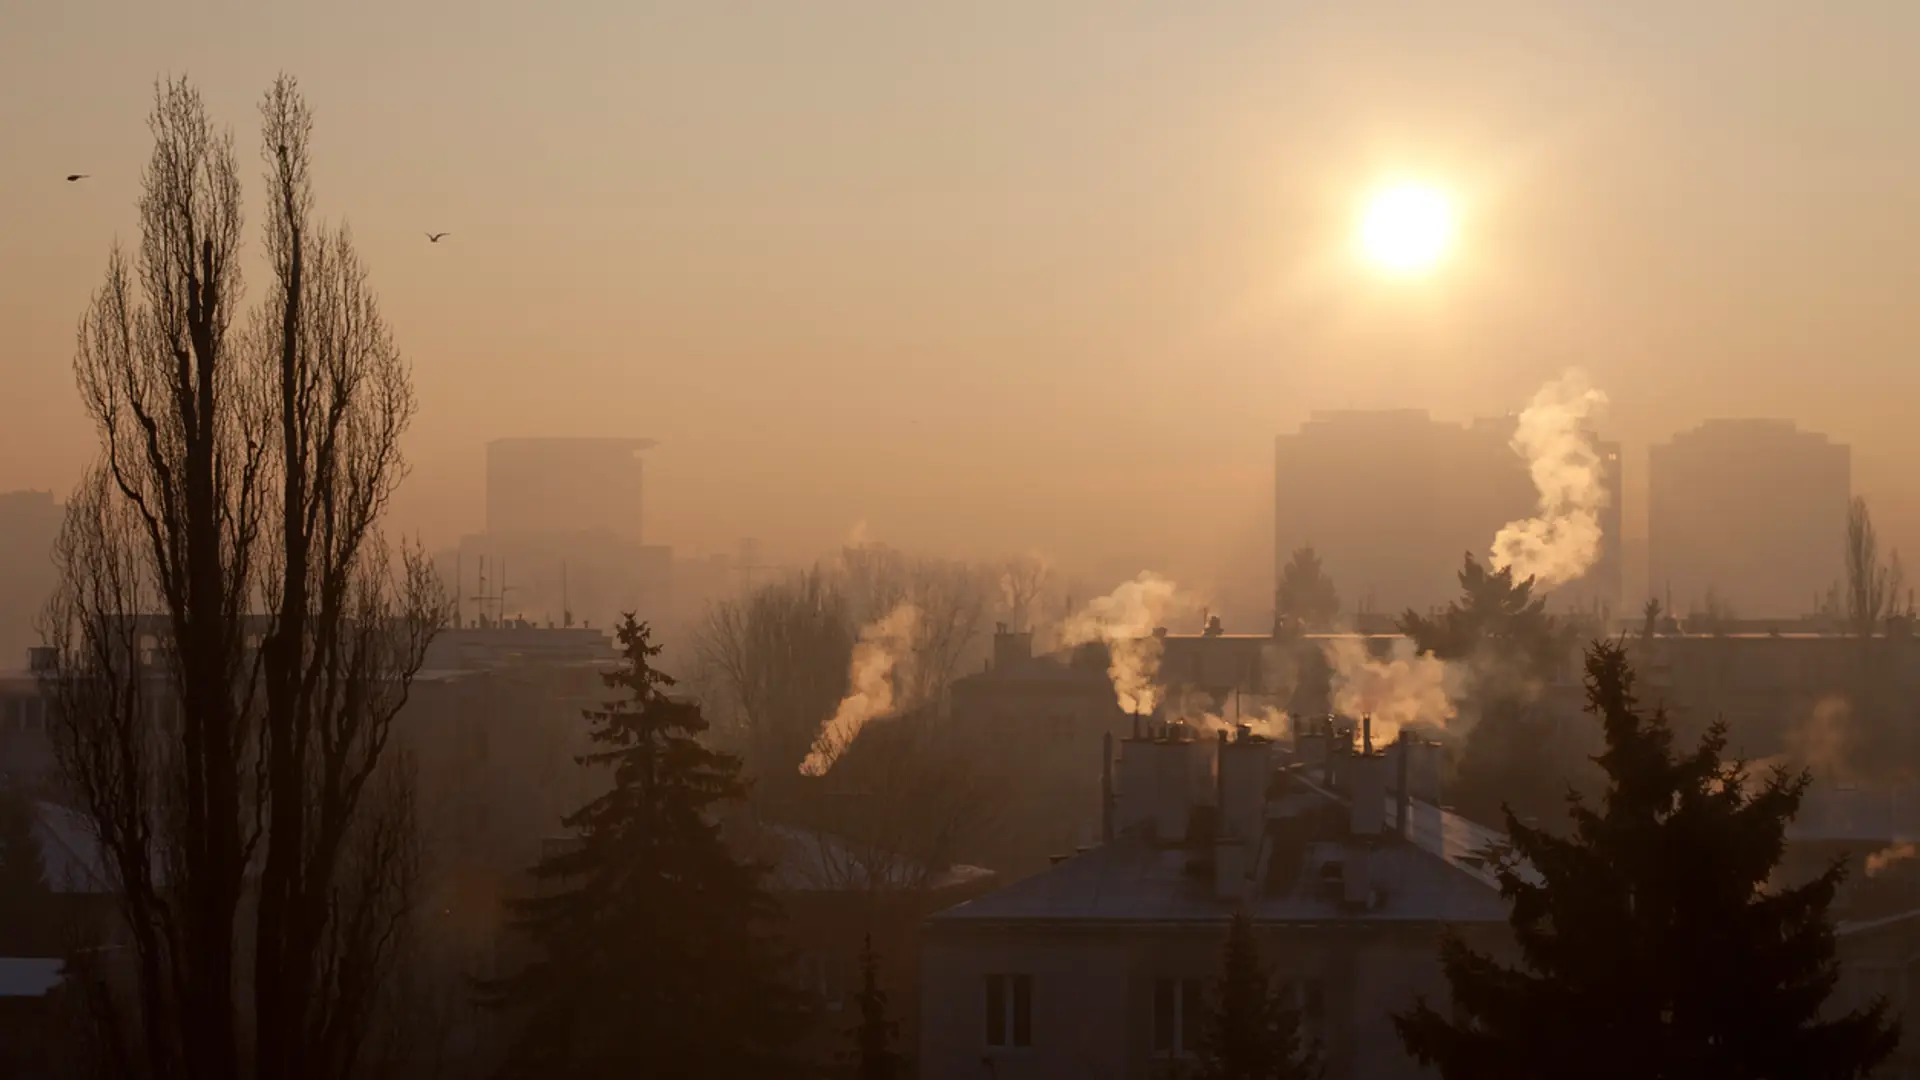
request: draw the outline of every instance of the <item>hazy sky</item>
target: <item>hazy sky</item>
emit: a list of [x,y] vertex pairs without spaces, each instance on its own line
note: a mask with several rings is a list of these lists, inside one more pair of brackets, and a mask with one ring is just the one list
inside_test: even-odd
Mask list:
[[[1648,443],[1709,415],[1787,415],[1854,445],[1857,482],[1895,535],[1920,538],[1919,432],[1920,312],[1910,300],[1920,248],[1920,8],[1910,0],[1656,0],[1255,3],[882,2],[246,3],[0,0],[0,487],[70,487],[92,446],[70,383],[72,330],[115,237],[131,240],[153,78],[183,72],[198,81],[257,179],[257,99],[279,69],[298,75],[315,111],[320,210],[351,223],[415,373],[422,403],[398,523],[438,543],[480,526],[482,443],[495,435],[651,435],[651,534],[690,552],[761,535],[776,556],[812,554],[864,519],[875,538],[962,553],[1033,548],[1204,578],[1239,566],[1265,582],[1271,438],[1315,408],[1419,406],[1453,416],[1518,409],[1543,379],[1576,362],[1615,398],[1608,431],[1628,442],[1631,494]],[[1412,287],[1356,271],[1346,253],[1353,204],[1376,179],[1404,172],[1453,188],[1466,208],[1459,262],[1430,282]]]

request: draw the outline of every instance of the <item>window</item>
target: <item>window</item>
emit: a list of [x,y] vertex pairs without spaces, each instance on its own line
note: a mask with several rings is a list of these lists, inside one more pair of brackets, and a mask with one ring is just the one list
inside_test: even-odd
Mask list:
[[1031,1046],[1032,975],[1023,974],[995,974],[986,976],[985,992],[987,1045],[991,1047],[1025,1048]]
[[1205,1015],[1203,981],[1196,978],[1162,978],[1155,981],[1153,1025],[1153,1050],[1156,1056],[1188,1056],[1198,1052]]

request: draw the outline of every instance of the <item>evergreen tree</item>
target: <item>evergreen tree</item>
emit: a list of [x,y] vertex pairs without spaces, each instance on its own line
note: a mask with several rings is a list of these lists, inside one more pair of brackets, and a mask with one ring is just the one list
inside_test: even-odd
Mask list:
[[0,790],[0,956],[52,956],[58,944],[54,931],[54,900],[46,875],[42,851],[35,834],[36,812],[32,800],[15,792]]
[[1795,816],[1809,780],[1777,769],[1757,785],[1741,763],[1724,760],[1725,728],[1716,723],[1693,752],[1678,755],[1663,711],[1643,717],[1633,697],[1633,675],[1620,645],[1596,644],[1586,656],[1589,709],[1603,720],[1606,748],[1599,760],[1609,782],[1600,809],[1570,799],[1571,834],[1561,837],[1508,820],[1513,851],[1499,874],[1523,964],[1511,968],[1451,937],[1441,947],[1455,1019],[1420,1004],[1394,1021],[1409,1052],[1450,1080],[1538,1077],[1615,1078],[1851,1078],[1863,1076],[1892,1052],[1899,1036],[1883,1004],[1823,1020],[1821,1011],[1838,978],[1828,909],[1844,871],[1839,863],[1805,885],[1770,888],[1788,822]]
[[1549,815],[1559,807],[1570,781],[1586,781],[1594,773],[1586,747],[1567,737],[1562,717],[1544,713],[1537,707],[1538,689],[1572,656],[1579,625],[1546,613],[1544,599],[1533,595],[1532,579],[1514,580],[1511,568],[1490,572],[1469,553],[1458,576],[1463,594],[1443,611],[1428,617],[1407,611],[1399,625],[1422,651],[1471,668],[1473,703],[1478,714],[1461,747],[1449,801],[1466,817],[1496,827],[1509,804],[1528,817]]
[[1420,650],[1443,660],[1473,659],[1509,667],[1512,674],[1525,678],[1547,678],[1570,655],[1574,640],[1570,629],[1545,610],[1545,598],[1533,596],[1533,578],[1515,581],[1511,567],[1491,572],[1468,553],[1458,577],[1463,595],[1435,616],[1423,616],[1409,609],[1398,622],[1402,632],[1414,640]]
[[1212,1009],[1204,1027],[1197,1080],[1313,1080],[1321,1074],[1317,1050],[1304,1041],[1299,1011],[1287,989],[1277,985],[1261,961],[1250,917],[1243,911],[1234,915],[1223,951],[1222,973],[1216,984]]
[[1340,608],[1340,598],[1332,580],[1325,572],[1320,558],[1311,546],[1296,549],[1283,570],[1276,591],[1276,629],[1285,632],[1324,632],[1332,629]]
[[852,1048],[847,1056],[854,1080],[898,1080],[905,1075],[905,1060],[893,1047],[899,1025],[888,1016],[888,996],[879,984],[877,955],[873,947],[871,933],[865,939],[861,956],[862,986],[855,999],[860,1018],[849,1034]]
[[719,809],[745,794],[738,759],[705,746],[700,737],[708,726],[697,705],[667,696],[673,681],[650,663],[661,647],[651,643],[648,626],[629,615],[617,632],[626,662],[605,681],[628,696],[587,713],[595,749],[579,759],[582,765],[611,767],[612,788],[562,821],[578,842],[543,858],[532,873],[550,891],[513,904],[514,923],[540,952],[540,958],[518,973],[483,986],[483,1001],[506,1012],[517,1027],[508,1053],[508,1074],[548,1077],[686,1076],[722,1080],[776,1077],[796,1072],[793,1050],[807,1023],[801,996],[783,977],[787,958],[767,932],[776,910],[762,883],[766,867],[734,858],[715,819]]

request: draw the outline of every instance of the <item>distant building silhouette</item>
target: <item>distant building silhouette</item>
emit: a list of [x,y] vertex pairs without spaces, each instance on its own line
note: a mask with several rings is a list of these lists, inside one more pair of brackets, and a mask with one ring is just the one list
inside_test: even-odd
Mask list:
[[[1464,425],[1434,420],[1423,410],[1317,411],[1296,433],[1277,436],[1275,452],[1275,581],[1296,547],[1314,546],[1341,596],[1345,620],[1362,611],[1390,615],[1442,605],[1458,596],[1456,575],[1465,552],[1485,560],[1497,531],[1509,522],[1535,515],[1538,497],[1525,461],[1511,446],[1515,417],[1483,418]],[[1597,440],[1611,497],[1601,516],[1603,541],[1600,559],[1585,577],[1555,590],[1554,607],[1619,605],[1622,575],[1619,444]]]
[[1648,589],[1682,615],[1704,608],[1709,588],[1739,616],[1750,618],[1786,617],[1811,612],[1831,585],[1844,577],[1846,515],[1851,494],[1849,448],[1820,434],[1798,430],[1790,419],[1712,419],[1649,450]]
[[643,471],[639,453],[656,445],[652,440],[632,438],[555,438],[501,438],[487,443],[486,532],[495,536],[531,534],[606,532],[621,540],[637,543],[643,540]]
[[52,556],[65,511],[50,491],[17,491],[0,494],[0,667],[11,666],[11,662],[39,641],[35,622],[57,584]]

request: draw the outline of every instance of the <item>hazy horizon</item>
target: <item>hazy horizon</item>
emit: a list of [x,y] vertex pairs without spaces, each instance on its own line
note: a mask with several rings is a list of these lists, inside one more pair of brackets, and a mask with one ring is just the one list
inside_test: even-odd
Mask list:
[[[1890,542],[1920,542],[1920,482],[1899,465],[1920,449],[1900,403],[1920,390],[1920,323],[1905,313],[1901,284],[1920,245],[1920,121],[1902,111],[1920,84],[1905,56],[1920,37],[1920,8],[1883,1],[1818,12],[1790,3],[1465,3],[1425,12],[1381,2],[1179,11],[1151,4],[970,4],[941,11],[849,2],[806,6],[586,3],[537,13],[492,1],[450,8],[409,1],[304,10],[202,2],[183,12],[79,0],[10,12],[0,37],[0,204],[0,310],[9,393],[0,398],[0,488],[70,489],[94,447],[71,383],[72,331],[115,241],[131,243],[155,77],[188,74],[236,137],[258,222],[257,101],[279,69],[295,74],[315,111],[319,214],[350,222],[415,378],[421,404],[392,526],[441,547],[481,528],[485,441],[502,436],[569,434],[648,437],[648,538],[694,555],[758,536],[773,559],[807,560],[853,531],[906,547],[974,557],[1039,549],[1080,566],[1263,588],[1270,575],[1272,441],[1318,409],[1416,407],[1450,419],[1518,411],[1541,384],[1576,363],[1613,399],[1602,430],[1626,448],[1627,536],[1644,536],[1646,446],[1712,417],[1778,416],[1852,446],[1855,490],[1870,498]],[[1457,263],[1423,283],[1392,282],[1356,270],[1346,250],[1355,205],[1371,183],[1404,172],[1448,186],[1464,206]]]

